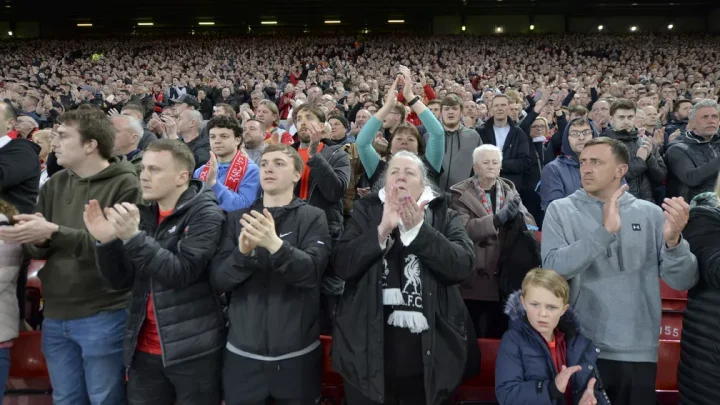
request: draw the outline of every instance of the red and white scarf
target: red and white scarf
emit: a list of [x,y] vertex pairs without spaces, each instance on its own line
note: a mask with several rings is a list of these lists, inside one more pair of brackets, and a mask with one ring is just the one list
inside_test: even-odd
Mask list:
[[[486,211],[488,215],[494,215],[491,202],[485,191],[478,181],[477,177],[473,177],[473,184],[477,195]],[[496,192],[496,212],[505,206],[505,196],[501,181],[497,179],[495,184]]]
[[[235,155],[229,167],[225,178],[224,185],[236,193],[246,172],[248,164],[248,159],[239,150]],[[199,176],[199,180],[206,181],[210,168],[210,161],[203,168]]]

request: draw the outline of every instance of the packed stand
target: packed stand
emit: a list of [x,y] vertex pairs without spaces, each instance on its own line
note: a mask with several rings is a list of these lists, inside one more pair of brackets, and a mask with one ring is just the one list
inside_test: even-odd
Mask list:
[[6,42],[0,48],[0,224],[0,384],[7,378],[9,351],[20,330],[33,328],[23,320],[25,279],[30,260],[44,260],[42,343],[56,404],[187,404],[314,403],[321,394],[323,353],[319,336],[333,334],[332,363],[343,379],[348,404],[404,403],[447,404],[461,383],[479,372],[478,338],[502,339],[496,365],[495,392],[500,404],[655,404],[662,281],[676,290],[689,290],[678,379],[683,404],[719,404],[717,352],[712,344],[720,302],[719,225],[720,117],[716,37],[699,36],[546,35],[527,37],[248,37]]

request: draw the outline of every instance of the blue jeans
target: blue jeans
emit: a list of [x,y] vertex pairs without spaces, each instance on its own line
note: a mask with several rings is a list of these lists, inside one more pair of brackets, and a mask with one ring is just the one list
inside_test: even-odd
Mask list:
[[47,364],[53,391],[53,405],[124,405],[126,401],[124,384],[123,347],[124,328],[127,316],[125,310],[101,312],[90,317],[65,321],[55,320],[46,318],[42,325],[42,348]]
[[6,383],[8,379],[10,367],[10,348],[4,348],[0,350],[0,403],[2,403],[2,399],[4,395],[5,387]]

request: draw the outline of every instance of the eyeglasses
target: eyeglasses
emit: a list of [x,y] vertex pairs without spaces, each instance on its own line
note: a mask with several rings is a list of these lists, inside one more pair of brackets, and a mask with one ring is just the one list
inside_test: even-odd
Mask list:
[[545,129],[545,126],[543,125],[532,125],[531,124],[530,129]]
[[588,137],[592,137],[593,133],[594,132],[590,129],[582,131],[569,131],[569,136],[573,137],[574,138],[579,138],[582,136],[583,138]]

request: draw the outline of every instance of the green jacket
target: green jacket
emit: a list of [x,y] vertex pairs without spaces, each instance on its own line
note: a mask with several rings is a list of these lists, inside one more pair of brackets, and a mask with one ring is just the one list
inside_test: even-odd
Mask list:
[[58,230],[44,246],[25,244],[25,249],[33,259],[47,260],[39,275],[42,283],[45,304],[44,315],[49,318],[59,320],[70,320],[88,317],[103,311],[127,308],[128,290],[115,291],[108,288],[101,279],[96,263],[95,252],[95,240],[86,229],[83,219],[84,205],[94,198],[104,208],[123,202],[138,204],[142,202],[140,184],[133,165],[123,157],[113,157],[110,161],[110,166],[96,174],[82,179],[70,170],[63,170],[57,173],[42,187],[38,204],[35,211],[42,214],[49,221],[59,226]]

